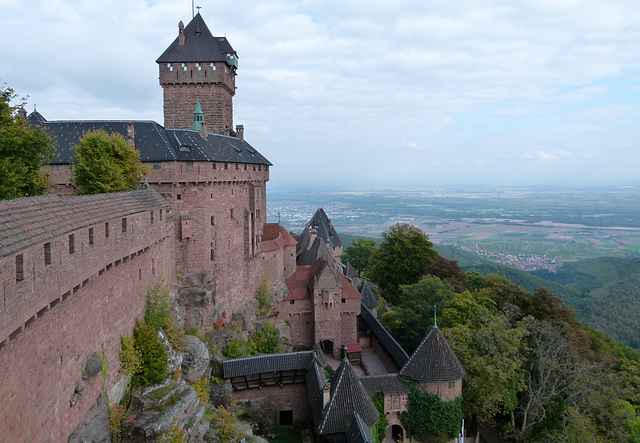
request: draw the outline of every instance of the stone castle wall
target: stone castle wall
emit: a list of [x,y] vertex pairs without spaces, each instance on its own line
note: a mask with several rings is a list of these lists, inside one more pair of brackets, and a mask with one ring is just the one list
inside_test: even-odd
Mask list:
[[[104,385],[101,373],[83,379],[82,371],[93,354],[104,354],[108,365],[107,389],[115,386],[119,363],[120,336],[132,333],[136,317],[143,317],[147,290],[156,282],[165,279],[170,280],[173,273],[172,223],[156,211],[153,225],[148,211],[127,216],[127,232],[123,234],[121,217],[109,221],[109,237],[105,238],[105,222],[63,234],[21,251],[25,271],[24,280],[16,282],[15,254],[0,260],[1,295],[0,326],[1,333],[0,362],[0,425],[2,441],[64,442],[102,392]],[[52,263],[45,266],[43,247],[44,242],[51,243]],[[69,233],[74,235],[75,252],[69,253]],[[89,228],[93,228],[93,245],[89,245]]]

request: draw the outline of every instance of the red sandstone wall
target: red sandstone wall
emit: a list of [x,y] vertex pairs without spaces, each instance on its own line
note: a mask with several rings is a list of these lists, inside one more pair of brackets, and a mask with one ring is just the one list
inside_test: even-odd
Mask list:
[[[33,288],[33,301],[42,297],[45,307],[22,331],[13,335],[0,350],[0,442],[64,442],[102,392],[103,384],[101,374],[86,382],[80,401],[73,406],[69,404],[77,383],[82,379],[81,371],[91,353],[101,354],[102,343],[108,364],[108,387],[112,388],[116,381],[119,364],[120,335],[131,334],[136,317],[143,317],[146,291],[159,278],[171,279],[172,257],[171,241],[144,232],[156,232],[148,226],[133,223],[129,239],[98,245],[91,251],[84,243],[77,253],[78,258],[67,259],[63,250],[55,265],[60,271],[63,266],[70,266],[57,275],[36,269],[36,278],[25,283]],[[30,263],[35,264],[40,251],[29,251]],[[6,289],[6,264],[1,269]],[[97,257],[104,257],[102,265],[97,265]],[[46,304],[47,300],[57,295],[52,304]],[[29,291],[21,292],[21,297],[29,297]],[[116,261],[106,264],[115,257],[119,257]],[[149,214],[141,214],[145,221]],[[55,239],[55,245],[63,241]],[[77,283],[81,287],[72,290]],[[141,239],[148,240],[144,246]]]
[[164,84],[164,126],[169,129],[173,128],[184,129],[193,129],[193,113],[199,98],[208,132],[215,132],[220,129],[233,127],[233,107],[232,96],[224,85],[213,84],[184,85],[180,84]]
[[437,383],[426,383],[426,387],[425,391],[439,396],[442,401],[452,401],[461,396],[462,394],[462,380],[456,380],[452,388],[449,387],[449,382]]
[[234,392],[234,400],[239,401],[255,400],[263,398],[267,398],[274,406],[278,411],[293,410],[294,421],[300,420],[307,423],[311,421],[312,417],[305,383],[289,384],[281,387],[277,386],[264,387],[260,389],[252,389],[237,391]]
[[277,318],[281,320],[288,321],[291,327],[291,334],[292,346],[296,349],[306,348],[310,349],[314,343],[313,305],[312,299],[304,299],[302,300],[294,300],[294,304],[290,304],[290,300],[283,300],[277,307]]

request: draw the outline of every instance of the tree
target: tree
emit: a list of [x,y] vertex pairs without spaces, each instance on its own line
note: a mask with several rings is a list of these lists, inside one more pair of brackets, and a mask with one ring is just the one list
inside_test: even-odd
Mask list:
[[364,276],[369,268],[369,263],[371,255],[376,251],[377,247],[376,241],[360,237],[344,250],[342,257],[342,261],[346,263],[350,263],[358,273],[359,275]]
[[79,144],[73,148],[77,154],[73,166],[73,180],[79,194],[93,194],[134,190],[138,188],[148,169],[139,161],[139,151],[128,145],[125,139],[119,134],[108,135],[103,129],[86,133],[80,140]]
[[392,303],[396,303],[399,293],[399,287],[403,284],[412,284],[418,282],[425,273],[427,266],[435,262],[437,254],[427,236],[419,229],[406,223],[399,223],[392,226],[388,232],[382,234],[383,240],[378,249],[371,255],[369,276],[380,288]]
[[435,262],[429,265],[426,270],[427,274],[436,276],[444,282],[453,286],[457,292],[462,293],[465,289],[467,280],[466,275],[459,265],[457,260],[450,260],[438,255]]
[[7,87],[0,87],[0,200],[24,197],[45,194],[50,186],[48,177],[48,173],[43,175],[39,172],[43,165],[48,163],[53,155],[54,147],[49,137],[43,129],[38,127],[31,128],[24,119],[15,115],[18,107],[11,105],[11,101],[16,97],[14,90]]

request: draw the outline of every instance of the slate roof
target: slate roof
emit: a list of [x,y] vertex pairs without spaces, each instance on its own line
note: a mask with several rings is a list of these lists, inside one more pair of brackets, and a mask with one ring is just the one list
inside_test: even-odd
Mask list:
[[324,407],[322,418],[318,426],[318,434],[323,435],[349,432],[349,423],[355,411],[360,415],[367,426],[371,426],[376,423],[379,417],[376,409],[348,360],[344,359],[333,375],[330,380],[331,390],[330,398],[328,404]]
[[379,306],[379,304],[368,283],[366,280],[363,284],[360,292],[362,296],[362,304],[370,310]]
[[354,412],[346,437],[346,441],[349,443],[373,443],[375,441],[370,428],[364,421],[357,412]]
[[[184,45],[179,45],[179,37],[176,38],[156,61],[158,63],[199,62],[226,62],[231,66],[237,66],[237,60],[235,64],[233,62],[237,57],[237,53],[231,46],[226,37],[214,37],[203,20],[199,12],[183,30],[185,38]],[[231,54],[234,58],[230,59]]]
[[466,371],[448,344],[443,334],[438,328],[434,326],[401,370],[399,374],[404,377],[430,382],[439,382],[454,381],[462,378],[466,375]]
[[296,264],[299,266],[313,265],[319,258],[329,263],[335,261],[333,255],[327,246],[326,241],[322,240],[318,235],[311,244],[311,235],[310,231],[313,227],[306,226],[300,235],[296,237],[298,244],[296,250]]
[[379,341],[382,346],[387,352],[398,368],[402,368],[408,360],[409,357],[400,345],[382,325],[367,307],[361,304],[361,310],[360,317],[368,328],[369,328]]
[[317,235],[326,242],[328,242],[330,247],[333,248],[337,246],[342,246],[343,244],[339,236],[325,212],[322,208],[319,208],[310,220],[309,225],[317,231]]
[[348,299],[361,299],[362,297],[355,287],[354,288],[344,275],[340,274],[342,282],[342,292],[341,297]]
[[323,388],[327,382],[323,368],[318,364],[317,360],[314,360],[305,374],[305,378],[308,398],[312,411],[314,419],[314,423],[320,423],[322,418],[323,404],[323,396],[322,394]]
[[[140,160],[144,162],[167,161],[186,161],[231,162],[254,164],[271,165],[269,161],[247,142],[235,137],[209,133],[207,139],[203,138],[199,132],[191,129],[166,129],[154,121],[132,121],[134,128],[134,146],[140,151]],[[128,121],[112,121],[108,120],[98,121],[47,121],[39,114],[35,112],[29,115],[28,122],[42,127],[56,142],[56,156],[51,160],[51,164],[68,164],[72,162],[75,154],[72,148],[79,143],[80,138],[87,132],[101,129],[110,134],[115,133],[119,134],[126,138]]]
[[150,210],[169,207],[167,201],[151,188],[136,191],[69,197],[61,197],[51,194],[41,196],[0,201],[0,257],[8,256],[35,244],[43,243],[53,238],[81,228],[132,214]]
[[381,392],[385,394],[407,394],[411,391],[409,385],[402,381],[402,380],[398,374],[384,374],[386,375],[369,376],[361,377],[360,380],[362,384],[370,396],[371,398],[377,393]]
[[263,373],[294,370],[302,370],[307,368],[314,359],[314,351],[302,351],[291,353],[264,355],[222,361],[223,375],[225,379]]

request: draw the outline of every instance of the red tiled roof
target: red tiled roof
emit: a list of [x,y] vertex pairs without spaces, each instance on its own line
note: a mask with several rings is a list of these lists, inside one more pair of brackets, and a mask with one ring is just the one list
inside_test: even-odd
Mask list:
[[346,344],[345,346],[347,354],[352,353],[358,352],[362,352],[362,348],[360,344],[359,343],[356,343],[352,344]]
[[363,297],[358,291],[349,281],[345,276],[341,274],[342,282],[342,298],[353,299],[359,299]]
[[294,274],[285,280],[289,293],[287,300],[292,300],[309,298],[308,290],[310,277],[313,275],[313,266],[297,266]]
[[292,236],[283,226],[275,223],[267,223],[263,225],[262,244],[262,252],[269,252],[281,249],[285,246],[293,246],[297,244],[296,240]]

